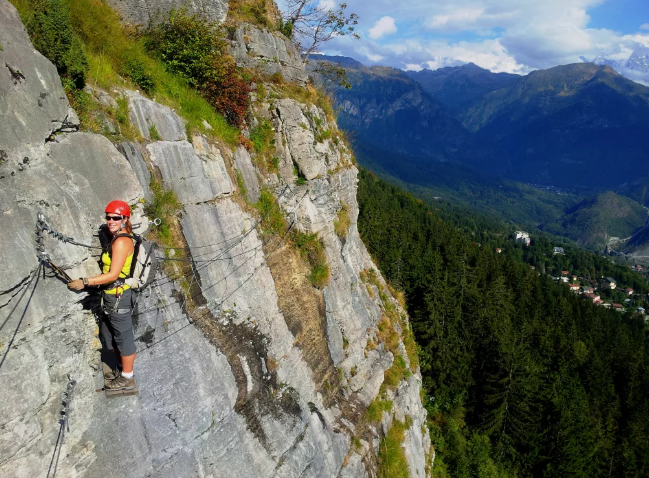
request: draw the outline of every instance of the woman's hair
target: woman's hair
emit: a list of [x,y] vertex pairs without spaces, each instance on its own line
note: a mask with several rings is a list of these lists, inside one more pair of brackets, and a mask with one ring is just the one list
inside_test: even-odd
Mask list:
[[127,218],[124,228],[123,227],[122,231],[128,234],[132,234],[133,232],[132,225],[130,219],[131,218]]

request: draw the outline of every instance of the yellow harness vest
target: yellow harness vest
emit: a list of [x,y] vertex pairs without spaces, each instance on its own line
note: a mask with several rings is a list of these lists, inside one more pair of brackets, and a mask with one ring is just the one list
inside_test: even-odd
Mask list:
[[[134,253],[131,253],[127,258],[123,267],[118,277],[123,279],[129,276],[131,268]],[[101,257],[102,265],[102,271],[104,274],[110,272],[111,258],[108,251],[104,251]],[[125,284],[117,288],[114,288],[103,291],[107,294],[117,294],[118,289],[122,292],[131,288]]]

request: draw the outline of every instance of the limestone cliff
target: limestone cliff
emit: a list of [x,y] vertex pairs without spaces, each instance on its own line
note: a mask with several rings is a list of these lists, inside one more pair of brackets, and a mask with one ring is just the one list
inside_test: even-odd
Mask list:
[[[256,87],[249,125],[272,124],[277,174],[266,172],[259,157],[240,146],[232,150],[208,135],[188,135],[182,118],[166,107],[129,90],[93,91],[104,102],[127,98],[130,118],[143,140],[114,144],[104,136],[77,131],[79,122],[69,105],[54,67],[33,48],[14,8],[5,0],[0,0],[0,174],[2,275],[0,285],[0,475],[11,477],[57,476],[88,477],[375,477],[380,440],[396,419],[406,427],[403,444],[410,477],[426,477],[430,445],[420,394],[421,378],[403,343],[408,320],[373,264],[357,232],[356,174],[350,152],[338,137],[335,121],[319,105],[288,96],[272,83]],[[135,364],[140,396],[108,399],[103,394],[95,312],[97,305],[92,295],[73,293],[38,261],[35,231],[39,211],[52,229],[83,244],[97,246],[96,233],[105,203],[117,197],[135,204],[152,196],[148,185],[152,176],[174,192],[182,205],[176,232],[184,250],[158,252],[167,261],[152,287],[140,296],[135,323],[139,355]],[[252,204],[270,191],[291,230],[319,234],[331,276],[320,290],[307,280],[308,267],[285,233],[273,234],[263,230]],[[97,274],[97,250],[80,247],[41,230],[41,245],[52,261],[75,277]],[[279,48],[278,68],[289,68],[296,82],[307,77],[292,59],[300,57],[284,39],[264,44],[273,34],[263,31],[233,38],[233,50],[255,41],[254,51]],[[390,404],[377,421],[368,420],[366,410],[378,397]],[[404,369],[395,384],[382,387],[386,370]],[[144,234],[150,221],[136,209],[135,223]],[[151,139],[152,125],[160,138]]]
[[228,0],[111,0],[107,0],[107,3],[120,13],[125,21],[133,24],[145,26],[160,19],[171,10],[183,7],[188,9],[189,12],[202,14],[211,21],[222,22],[226,17],[228,10]]

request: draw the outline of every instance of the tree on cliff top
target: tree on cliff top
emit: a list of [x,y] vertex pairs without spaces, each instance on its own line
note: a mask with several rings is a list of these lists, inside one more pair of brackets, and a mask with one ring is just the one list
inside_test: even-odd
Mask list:
[[307,62],[310,54],[317,50],[320,45],[338,36],[350,35],[354,38],[360,38],[355,32],[355,28],[358,22],[358,16],[354,13],[346,14],[347,3],[339,4],[337,8],[332,8],[329,3],[318,0],[286,0],[281,30],[287,37],[291,38],[303,55],[305,64]]

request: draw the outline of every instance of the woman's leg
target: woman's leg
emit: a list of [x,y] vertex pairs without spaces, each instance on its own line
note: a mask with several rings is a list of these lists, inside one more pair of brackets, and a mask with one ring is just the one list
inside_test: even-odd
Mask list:
[[122,295],[119,301],[117,310],[127,310],[128,312],[111,314],[110,320],[113,331],[116,352],[121,357],[122,371],[127,374],[133,373],[133,365],[136,355],[136,349],[134,340],[133,325],[133,321],[130,308],[132,291],[126,290]]
[[136,353],[128,356],[122,356],[121,358],[122,368],[123,372],[128,373],[132,373],[133,371],[133,367],[134,361],[136,357]]

